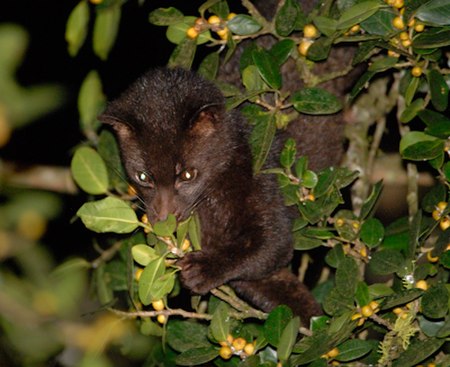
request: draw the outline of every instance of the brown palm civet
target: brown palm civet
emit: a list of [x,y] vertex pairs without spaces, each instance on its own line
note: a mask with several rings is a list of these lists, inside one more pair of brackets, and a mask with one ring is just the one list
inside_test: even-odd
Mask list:
[[[180,275],[183,285],[196,294],[205,294],[212,289],[223,284],[230,284],[240,296],[267,312],[279,304],[287,304],[307,324],[311,316],[322,312],[305,286],[286,268],[292,257],[291,222],[289,213],[280,194],[275,175],[253,175],[251,151],[248,142],[249,126],[237,111],[226,111],[223,96],[215,85],[186,70],[161,68],[148,72],[131,85],[119,98],[109,104],[100,118],[102,122],[111,125],[117,136],[125,168],[140,197],[145,203],[148,216],[151,222],[164,219],[171,212],[181,221],[195,211],[199,216],[201,225],[202,250],[188,253],[177,263],[182,269]],[[277,158],[273,153],[267,162],[275,164]]]

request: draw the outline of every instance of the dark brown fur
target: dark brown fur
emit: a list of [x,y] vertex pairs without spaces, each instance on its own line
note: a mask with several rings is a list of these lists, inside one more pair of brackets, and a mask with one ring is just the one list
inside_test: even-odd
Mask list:
[[174,213],[178,219],[184,219],[194,211],[199,214],[202,231],[202,251],[191,252],[178,262],[182,269],[181,278],[183,285],[197,294],[204,294],[216,287],[229,282],[240,295],[265,311],[269,311],[278,304],[287,304],[307,323],[311,315],[321,313],[319,308],[306,288],[286,268],[292,257],[291,222],[273,175],[252,175],[252,157],[248,142],[248,125],[236,111],[227,112],[224,107],[224,98],[217,88],[194,73],[180,69],[158,69],[148,73],[135,82],[121,97],[109,104],[100,119],[113,127],[117,135],[127,173],[147,207],[147,213],[151,221],[164,219],[168,213]]

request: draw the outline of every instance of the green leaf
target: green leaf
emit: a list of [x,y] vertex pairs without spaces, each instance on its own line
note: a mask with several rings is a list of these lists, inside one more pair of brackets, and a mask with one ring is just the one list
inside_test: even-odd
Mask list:
[[103,194],[107,192],[109,180],[106,166],[103,160],[95,150],[89,147],[81,147],[76,150],[71,162],[71,172],[76,183],[86,192],[94,195]]
[[154,248],[151,247],[145,244],[139,244],[132,247],[131,251],[133,259],[139,264],[143,266],[146,266],[152,261],[159,257],[156,253]]
[[314,25],[318,28],[320,32],[326,36],[330,37],[331,36],[336,32],[337,24],[337,20],[322,16],[317,16],[312,19],[314,20],[313,21]]
[[226,23],[228,27],[233,34],[240,35],[242,36],[255,34],[257,32],[261,29],[261,25],[253,18],[250,16],[242,14],[238,14]]
[[318,181],[318,177],[314,172],[310,170],[306,170],[302,176],[301,178],[301,182],[302,186],[303,186],[310,189],[314,188],[317,185]]
[[359,271],[357,263],[354,259],[349,257],[345,257],[339,264],[336,271],[336,276],[335,280],[336,284],[336,288],[340,294],[346,297],[353,297],[356,291],[357,285],[359,281]]
[[175,67],[179,67],[187,69],[190,69],[196,52],[196,45],[197,47],[196,41],[191,39],[186,38],[180,42],[176,47],[172,53],[169,59],[167,66],[171,68]]
[[431,136],[419,131],[413,131],[409,132],[402,137],[400,141],[400,152],[403,158],[406,159],[418,161],[421,160],[429,160],[434,158],[438,156],[443,151],[444,147],[444,141]]
[[267,341],[271,344],[276,347],[279,345],[283,331],[289,323],[293,317],[292,312],[290,308],[284,305],[280,305],[273,309],[270,313],[267,319],[264,324],[264,334]]
[[229,10],[228,4],[227,1],[223,0],[222,1],[216,2],[209,8],[209,11],[223,19],[226,19],[230,11]]
[[255,50],[252,54],[253,60],[258,69],[261,76],[268,85],[274,89],[281,89],[282,81],[279,65],[268,51],[262,50]]
[[405,99],[405,103],[407,106],[413,101],[420,83],[421,78],[419,77],[412,77],[409,82],[405,91],[404,95]]
[[217,342],[226,341],[227,337],[230,333],[230,316],[229,318],[230,307],[225,302],[220,302],[218,306],[214,312],[210,325],[210,330],[212,335]]
[[447,117],[440,113],[426,109],[427,110],[420,111],[418,114],[420,118],[427,126],[425,132],[430,135],[443,139],[447,139],[450,134],[450,118]]
[[152,293],[154,284],[157,279],[164,275],[165,269],[165,257],[159,257],[148,264],[144,269],[139,279],[138,290],[139,298],[143,305],[148,305],[152,302],[162,298],[155,298]]
[[[177,45],[181,44],[181,43],[187,39],[187,35],[187,30],[194,25],[195,21],[198,18],[191,16],[183,17],[182,21],[169,25],[166,31],[166,36],[169,41]],[[211,40],[211,35],[209,31],[204,31],[199,34],[195,40],[189,38],[188,40],[198,45],[203,44]]]
[[323,89],[315,87],[305,88],[299,91],[295,92],[292,98],[292,102],[295,109],[300,112],[307,114],[317,115],[326,114],[332,114],[337,112],[342,109],[342,104],[340,100],[334,95],[327,91]]
[[206,79],[211,81],[215,80],[218,71],[219,65],[219,55],[217,52],[213,52],[209,54],[202,60],[202,61],[198,69],[198,74],[199,74]]
[[381,194],[383,188],[383,184],[382,181],[378,181],[373,187],[371,192],[369,196],[364,202],[361,208],[361,210],[359,218],[361,220],[366,218],[370,216],[374,209],[376,205]]
[[275,135],[276,129],[276,120],[274,114],[264,114],[261,118],[257,125],[254,128],[251,134],[250,138],[253,155],[253,169],[255,173],[259,172],[263,166],[266,159],[270,150],[271,145]]
[[197,251],[201,249],[201,232],[200,221],[198,216],[195,212],[191,217],[188,230],[189,238],[191,242],[193,249]]
[[307,57],[309,60],[318,61],[325,60],[329,55],[334,39],[330,37],[320,37],[320,38],[314,41],[311,45],[308,50]]
[[442,25],[440,26],[450,25],[450,3],[446,0],[432,0],[425,3],[419,7],[415,13],[415,17],[419,19],[424,22],[429,23],[436,25]]
[[367,340],[356,339],[352,339],[346,341],[338,346],[339,353],[335,360],[342,362],[348,362],[362,357],[367,354],[372,350],[373,346],[371,342]]
[[294,0],[286,0],[282,7],[279,10],[275,17],[275,29],[278,35],[283,36],[288,36],[294,30],[296,25],[299,12],[299,7],[298,3]]
[[404,258],[402,254],[398,251],[393,250],[389,249],[384,249],[384,250],[376,252],[372,254],[372,258],[369,264],[369,268],[373,273],[381,275],[388,275],[396,272],[400,270],[404,265]]
[[390,9],[380,9],[374,14],[365,20],[360,24],[362,28],[368,33],[372,35],[377,35],[386,36],[391,34],[395,32],[395,31],[392,25],[392,21],[396,14]]
[[444,111],[447,109],[449,96],[449,88],[442,74],[436,69],[431,69],[427,74],[428,83],[431,96],[431,101],[433,105],[437,111]]
[[154,281],[151,288],[151,292],[152,300],[159,300],[165,297],[173,290],[175,283],[175,274],[176,270],[171,272],[167,272],[158,278]]
[[91,230],[100,233],[110,232],[119,233],[129,233],[135,230],[139,226],[139,222],[135,213],[128,203],[120,199],[112,197],[107,197],[107,198],[97,201],[85,203],[78,211],[77,214],[81,219],[85,226]]
[[270,55],[272,56],[274,60],[279,66],[285,63],[294,49],[295,47],[295,42],[292,40],[288,39],[284,39],[276,43],[269,51]]
[[361,227],[360,235],[361,239],[365,244],[371,248],[378,246],[384,238],[384,227],[382,223],[378,219],[374,218],[370,218],[365,221]]
[[153,232],[158,236],[164,237],[173,235],[176,229],[177,222],[175,217],[173,214],[169,214],[167,218],[163,221],[158,222],[154,223],[153,228]]
[[358,80],[353,87],[349,95],[350,99],[350,101],[354,100],[354,99],[363,89],[367,88],[368,83],[376,73],[377,72],[370,71],[366,71]]
[[283,361],[287,361],[292,352],[293,347],[296,341],[300,325],[300,317],[293,317],[289,322],[284,329],[279,340],[279,344],[277,349],[277,353],[279,360]]
[[177,366],[194,366],[203,364],[208,362],[219,356],[218,349],[213,346],[206,347],[198,348],[187,350],[176,357],[175,361]]
[[110,186],[114,188],[119,192],[126,192],[128,188],[128,184],[125,179],[126,175],[123,165],[121,161],[120,153],[118,144],[114,135],[110,130],[104,129],[100,131],[100,135],[98,139],[97,150],[99,154],[105,162],[107,168],[110,184]]
[[290,138],[285,142],[285,143],[284,147],[280,155],[280,162],[283,167],[287,169],[291,168],[295,161],[296,153],[296,143],[294,139]]
[[88,3],[84,0],[81,0],[75,7],[70,14],[66,25],[65,38],[68,44],[68,51],[71,56],[76,56],[79,50],[84,43],[88,32],[88,27],[90,15]]
[[346,30],[350,28],[354,25],[358,24],[375,14],[382,5],[379,1],[370,1],[364,1],[353,6],[344,11],[340,17],[337,24],[337,30]]
[[370,303],[371,299],[369,287],[364,281],[359,281],[361,282],[358,282],[355,294],[355,299],[358,305],[361,307]]
[[190,320],[171,320],[168,322],[167,329],[167,341],[170,347],[179,352],[184,352],[188,350],[207,347],[211,345],[211,344],[207,338],[208,329],[206,325]]
[[111,6],[97,10],[93,33],[93,47],[95,54],[103,60],[107,59],[110,51],[115,42],[118,31],[121,15],[121,6],[116,4]]
[[410,122],[412,120],[416,117],[418,113],[424,109],[425,105],[425,101],[421,98],[418,98],[415,100],[408,106],[405,109],[401,114],[400,119],[401,122],[406,123]]
[[245,87],[247,91],[251,92],[255,92],[262,91],[266,86],[262,78],[258,69],[255,65],[248,65],[242,72],[242,83]]
[[409,367],[414,366],[418,364],[431,355],[435,352],[444,344],[445,340],[441,339],[432,338],[428,338],[422,341],[416,340],[410,344],[408,349],[401,354],[399,358],[394,361],[392,365],[394,367]]
[[446,316],[448,309],[449,295],[446,286],[442,284],[439,284],[432,287],[426,291],[422,297],[421,302],[422,311],[425,316],[429,318],[436,319],[442,318]]
[[81,86],[78,98],[78,109],[80,116],[80,122],[81,128],[85,134],[89,137],[99,128],[100,124],[97,118],[98,115],[104,107],[106,99],[102,89],[102,83],[98,74],[94,69],[88,73]]
[[381,57],[383,58],[379,58],[369,66],[368,70],[374,72],[382,72],[387,70],[393,67],[398,62],[398,58],[396,57]]
[[294,232],[293,237],[293,241],[294,249],[297,250],[308,250],[322,246],[322,241],[318,239],[312,238],[305,236],[298,232]]
[[177,23],[182,22],[184,17],[182,12],[177,9],[173,7],[167,8],[159,8],[152,11],[149,15],[149,22],[155,25],[162,26],[168,26]]
[[413,38],[413,42],[412,44],[414,48],[423,49],[430,49],[441,48],[450,45],[450,28],[446,27],[447,28],[433,28],[424,32],[419,34]]

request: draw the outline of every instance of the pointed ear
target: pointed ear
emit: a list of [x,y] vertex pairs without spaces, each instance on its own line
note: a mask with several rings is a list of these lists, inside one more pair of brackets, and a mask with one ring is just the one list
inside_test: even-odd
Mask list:
[[223,104],[209,104],[203,106],[194,114],[189,123],[188,127],[188,131],[197,136],[208,136],[216,130],[218,124],[222,119],[225,109]]
[[132,126],[114,116],[106,114],[100,114],[102,115],[98,116],[98,120],[102,123],[111,127],[121,141],[129,138],[133,135],[134,130]]

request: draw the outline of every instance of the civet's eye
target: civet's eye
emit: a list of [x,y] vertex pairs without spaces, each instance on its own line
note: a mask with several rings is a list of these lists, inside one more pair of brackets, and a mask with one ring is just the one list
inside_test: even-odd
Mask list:
[[151,175],[143,171],[138,171],[140,172],[136,172],[136,179],[138,183],[142,186],[151,187],[155,186],[154,185],[153,179]]
[[197,170],[195,169],[187,169],[183,171],[182,171],[179,176],[182,181],[191,181],[195,179],[197,175]]

